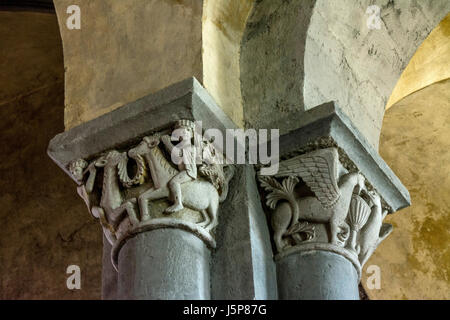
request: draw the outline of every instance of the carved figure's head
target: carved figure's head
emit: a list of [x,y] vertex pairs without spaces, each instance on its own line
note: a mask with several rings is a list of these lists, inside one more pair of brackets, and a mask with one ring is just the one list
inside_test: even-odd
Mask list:
[[174,133],[173,131],[172,136],[177,136],[175,137],[183,141],[190,141],[193,137],[195,129],[195,123],[189,120],[180,120],[175,123],[174,129]]
[[88,165],[88,164],[85,160],[81,159],[79,159],[72,161],[69,165],[69,171],[74,178],[78,181],[82,181],[83,180],[83,176],[84,170]]
[[160,136],[158,135],[154,135],[152,136],[148,136],[143,138],[142,142],[137,146],[129,150],[128,153],[129,157],[135,159],[139,156],[143,155],[151,151],[149,150],[158,146],[160,142]]
[[365,180],[364,176],[360,173],[359,172],[357,179],[357,186],[358,188],[357,193],[359,194],[363,191],[367,191],[365,184]]
[[151,136],[145,137],[144,136],[143,141],[149,148],[153,148],[157,147],[160,143],[160,136],[158,135],[155,135]]
[[112,150],[105,153],[95,161],[95,166],[98,167],[109,167],[118,165],[119,162],[124,160],[126,157],[126,153],[122,153],[115,150]]
[[379,194],[374,190],[368,192],[368,195],[370,199],[374,205],[380,205],[381,201],[381,198]]

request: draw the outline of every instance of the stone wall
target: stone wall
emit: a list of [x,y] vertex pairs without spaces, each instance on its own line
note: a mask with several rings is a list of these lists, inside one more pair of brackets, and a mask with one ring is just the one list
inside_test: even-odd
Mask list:
[[[350,0],[334,1],[322,0],[300,1],[263,0],[256,3],[248,21],[241,48],[241,87],[245,120],[255,128],[278,127],[286,131],[295,128],[295,121],[304,111],[330,101],[336,101],[374,148],[378,149],[379,137],[386,104],[400,76],[420,44],[450,11],[450,2],[443,0],[426,1],[392,0]],[[369,16],[366,11],[371,4],[380,7],[380,29],[369,29],[367,23]]]
[[68,6],[74,3],[70,0],[54,0],[64,46],[64,62],[66,73],[65,127],[68,129],[106,113],[134,100],[191,76],[202,79],[201,26],[202,8],[202,1],[194,0],[141,0],[121,1],[99,0],[94,1],[86,0],[76,1],[81,10],[81,30],[69,30],[66,26],[66,21],[69,16],[66,12]]
[[[55,14],[16,12],[0,12],[0,118],[0,143],[2,147],[0,158],[0,208],[0,218],[3,230],[0,237],[0,299],[74,299],[99,298],[101,285],[101,231],[95,220],[89,216],[82,201],[77,197],[74,184],[48,157],[45,152],[49,141],[54,135],[64,130],[64,76],[62,44]],[[66,289],[66,267],[72,264],[80,265],[82,275],[82,289],[73,291]]]
[[[450,80],[431,85],[405,98],[388,110],[384,119],[380,145],[380,153],[410,191],[412,200],[412,206],[388,217],[386,221],[394,225],[394,232],[380,247],[366,265],[378,265],[381,269],[381,290],[366,290],[371,299],[450,299],[450,249],[448,244],[450,240],[450,200],[448,196],[450,192],[450,134],[450,110],[449,106],[450,96]],[[365,274],[364,285],[369,274]]]

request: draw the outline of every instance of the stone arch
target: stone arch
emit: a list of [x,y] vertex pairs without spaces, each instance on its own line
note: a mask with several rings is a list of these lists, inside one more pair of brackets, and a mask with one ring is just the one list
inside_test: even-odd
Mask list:
[[63,41],[65,73],[65,124],[66,130],[98,117],[128,103],[180,81],[193,76],[202,81],[201,27],[202,11],[202,2],[197,0],[135,0],[121,1],[99,0],[94,1],[86,0],[76,1],[81,11],[81,30],[69,30],[66,26],[67,8],[75,3],[70,0],[54,0],[55,9],[57,14],[61,35]]
[[202,41],[203,51],[203,78],[205,87],[221,107],[237,125],[242,126],[244,118],[242,104],[242,99],[240,81],[240,51],[242,38],[248,17],[254,4],[254,0],[204,0],[203,9]]
[[295,127],[295,116],[300,114],[304,111],[303,102],[304,60],[307,32],[314,9],[316,0],[298,1],[276,1],[265,0],[257,1],[248,20],[241,46],[240,68],[241,72],[241,87],[245,121],[247,126],[257,128],[280,128],[282,132]]
[[395,87],[386,106],[386,110],[393,106],[402,99],[426,87],[438,82],[444,81],[450,78],[450,14],[448,14],[430,34],[418,49],[405,69]]
[[[333,99],[350,118],[374,148],[377,149],[385,107],[395,85],[417,48],[450,9],[450,2],[443,0],[429,2],[376,0],[345,0],[338,2],[322,0],[300,1],[275,1],[264,0],[256,2],[248,21],[241,47],[241,88],[245,122],[254,127],[278,127],[285,132],[295,128],[295,119],[305,111]],[[366,10],[371,4],[381,8],[381,30],[370,30],[367,26]]]

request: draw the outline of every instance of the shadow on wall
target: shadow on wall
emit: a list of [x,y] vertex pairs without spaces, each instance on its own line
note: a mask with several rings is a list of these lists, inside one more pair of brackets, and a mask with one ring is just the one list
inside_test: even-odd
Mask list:
[[296,128],[298,116],[304,111],[303,99],[304,73],[304,60],[307,35],[316,0],[294,1],[276,1],[264,0],[256,3],[252,13],[247,22],[241,45],[241,87],[244,110],[244,116],[246,127],[253,128],[280,128],[280,133],[285,133],[291,129]]
[[[78,199],[75,186],[67,177],[48,157],[46,153],[48,142],[53,136],[64,130],[64,73],[61,38],[55,14],[30,12],[12,12],[0,11],[0,98],[0,143],[2,150],[0,157],[0,199],[2,232],[0,238],[0,299],[100,299],[102,234],[95,220],[89,216],[82,202]],[[72,264],[80,265],[82,278],[81,290],[69,291],[66,286],[66,268]]]

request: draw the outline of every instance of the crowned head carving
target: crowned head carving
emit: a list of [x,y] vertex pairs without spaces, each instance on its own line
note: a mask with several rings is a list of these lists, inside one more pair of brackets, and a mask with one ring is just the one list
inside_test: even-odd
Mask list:
[[177,120],[174,126],[174,130],[172,134],[172,136],[174,136],[179,139],[183,141],[189,141],[193,138],[195,130],[195,123],[189,120]]

